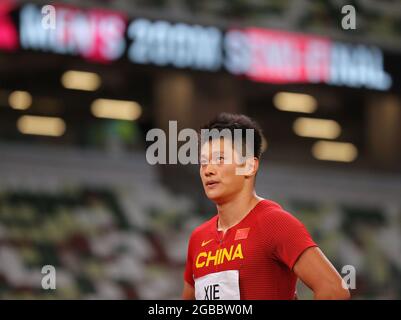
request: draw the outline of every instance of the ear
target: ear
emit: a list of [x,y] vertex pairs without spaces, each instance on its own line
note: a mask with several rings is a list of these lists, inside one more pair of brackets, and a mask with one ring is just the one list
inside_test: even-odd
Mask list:
[[246,165],[249,169],[249,174],[247,176],[251,177],[256,175],[257,172],[259,167],[259,159],[255,157],[254,157],[247,159],[246,164]]
[[237,168],[237,172],[235,172],[239,175],[242,175],[246,177],[247,178],[249,178],[256,175],[259,165],[259,160],[255,157],[250,157],[246,159],[243,166],[240,167],[242,168]]

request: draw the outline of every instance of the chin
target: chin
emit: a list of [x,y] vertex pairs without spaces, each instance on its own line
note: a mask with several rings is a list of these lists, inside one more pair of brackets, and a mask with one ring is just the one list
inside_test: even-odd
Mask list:
[[215,192],[211,191],[213,192],[205,192],[208,199],[214,202],[215,202],[222,198],[222,196],[220,192]]
[[221,197],[217,195],[214,195],[206,194],[207,198],[212,201],[214,202],[218,201]]
[[207,192],[206,195],[208,199],[217,204],[223,202],[226,197],[226,195],[225,195],[220,192]]

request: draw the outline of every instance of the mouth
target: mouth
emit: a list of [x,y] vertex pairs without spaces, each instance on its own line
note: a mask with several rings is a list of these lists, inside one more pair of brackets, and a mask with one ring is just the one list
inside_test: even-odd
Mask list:
[[212,180],[211,181],[207,181],[205,185],[207,186],[205,187],[211,188],[215,187],[220,182]]

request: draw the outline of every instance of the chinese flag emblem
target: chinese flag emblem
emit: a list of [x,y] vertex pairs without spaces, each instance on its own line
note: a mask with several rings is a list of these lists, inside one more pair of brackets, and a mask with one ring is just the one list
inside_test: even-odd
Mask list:
[[236,231],[235,238],[234,240],[238,240],[245,239],[249,236],[248,235],[250,229],[249,227],[247,228],[239,229]]

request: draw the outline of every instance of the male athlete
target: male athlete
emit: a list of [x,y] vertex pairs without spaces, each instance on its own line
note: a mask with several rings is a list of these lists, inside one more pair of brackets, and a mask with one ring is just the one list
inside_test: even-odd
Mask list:
[[[342,279],[333,266],[317,246],[302,223],[275,202],[257,196],[255,192],[255,178],[259,167],[262,145],[262,134],[257,124],[248,117],[241,115],[223,113],[203,128],[220,132],[229,130],[231,137],[208,138],[200,144],[200,176],[207,197],[216,204],[218,214],[195,229],[190,237],[184,279],[183,299],[213,300],[222,299],[234,300],[239,299],[282,299],[289,300],[296,299],[296,282],[298,277],[313,291],[315,299],[350,299],[349,291],[342,286]],[[233,139],[235,129],[242,129],[242,133],[251,128],[254,133],[252,156],[239,158],[244,152],[238,148],[237,140]],[[240,138],[243,149],[250,147],[244,133]],[[243,170],[239,175],[238,168]]]

